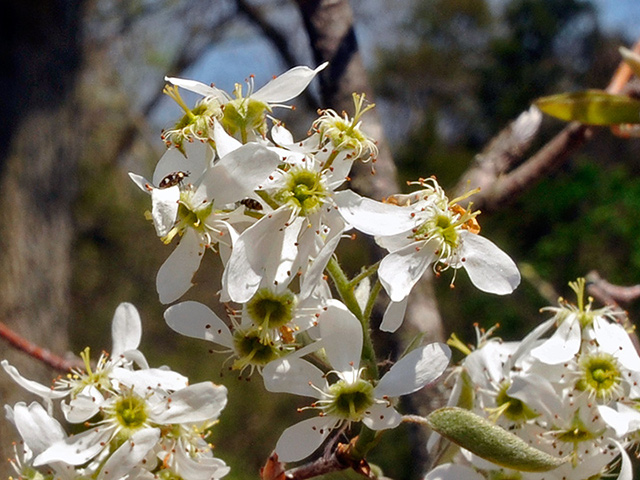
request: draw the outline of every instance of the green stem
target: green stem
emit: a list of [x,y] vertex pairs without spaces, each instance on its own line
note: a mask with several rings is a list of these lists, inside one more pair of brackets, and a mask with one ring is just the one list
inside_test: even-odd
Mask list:
[[378,442],[380,438],[379,432],[374,431],[363,425],[360,432],[354,447],[351,451],[351,456],[354,460],[358,461],[365,458],[367,454]]
[[359,274],[350,281],[351,285],[355,288],[361,281],[377,272],[381,261],[379,261],[365,269]]
[[349,280],[339,264],[335,256],[332,256],[327,265],[327,270],[330,275],[337,290],[343,302],[347,307],[358,319],[362,324],[364,321],[362,311],[355,296],[354,287]]
[[371,290],[368,301],[365,307],[364,316],[370,319],[372,314],[373,309],[378,296],[382,288],[381,282],[378,279]]
[[333,162],[336,158],[339,152],[337,150],[333,150],[323,167],[323,170],[328,170],[331,166]]
[[364,316],[355,296],[354,285],[349,280],[334,255],[327,264],[327,269],[342,300],[347,307],[358,319],[362,325],[363,335],[363,348],[361,358],[371,379],[376,381],[379,377],[376,358],[369,327],[370,320],[369,316]]

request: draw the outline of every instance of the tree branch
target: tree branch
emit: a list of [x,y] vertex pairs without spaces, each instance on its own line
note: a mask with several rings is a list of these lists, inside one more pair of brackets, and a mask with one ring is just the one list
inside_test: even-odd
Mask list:
[[[464,175],[455,190],[459,192],[464,191],[468,186],[481,186],[482,191],[472,197],[475,207],[486,211],[495,210],[514,200],[548,174],[558,169],[571,155],[591,138],[595,128],[576,123],[569,124],[534,155],[518,167],[508,173],[508,169],[520,160],[537,132],[535,115],[530,109],[497,135]],[[621,62],[607,88],[608,93],[620,93],[631,77],[632,71],[625,62]],[[637,41],[633,50],[640,54],[640,41]],[[517,128],[522,122],[529,128]],[[528,134],[523,134],[523,130]]]

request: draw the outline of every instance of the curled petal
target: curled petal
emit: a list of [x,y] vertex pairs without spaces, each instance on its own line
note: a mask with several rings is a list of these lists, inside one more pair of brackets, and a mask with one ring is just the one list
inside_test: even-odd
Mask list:
[[422,388],[426,385],[436,380],[448,366],[451,354],[449,347],[440,343],[433,343],[414,350],[402,358],[383,376],[375,390],[378,398],[383,396],[394,397],[412,393]]
[[328,64],[326,61],[314,70],[304,66],[298,66],[291,69],[272,80],[252,95],[252,98],[267,103],[281,103],[296,97],[304,90],[320,71],[324,69]]
[[460,235],[462,242],[460,257],[465,259],[462,263],[474,285],[479,289],[486,292],[501,295],[509,294],[519,285],[521,278],[517,267],[511,258],[488,239],[464,230]]
[[113,357],[117,357],[127,351],[137,349],[140,343],[142,333],[142,329],[140,316],[135,306],[130,303],[123,302],[116,309],[112,322],[112,333],[113,345],[111,353]]
[[204,252],[204,245],[199,235],[192,229],[187,229],[180,242],[176,248],[159,269],[156,280],[156,285],[161,303],[166,304],[170,303],[178,299],[191,288],[193,276],[198,269]]
[[402,416],[388,403],[377,403],[372,405],[362,421],[367,427],[373,430],[382,430],[394,428],[400,424],[402,420]]
[[302,421],[288,428],[283,432],[276,445],[275,450],[280,461],[285,462],[292,462],[301,460],[312,454],[322,444],[336,424],[336,417],[328,416],[323,417],[316,417]]
[[216,343],[231,348],[233,343],[232,335],[227,325],[210,309],[206,306],[198,302],[192,301],[187,301],[171,306],[165,311],[164,316],[167,325],[176,332],[189,337],[202,339]]

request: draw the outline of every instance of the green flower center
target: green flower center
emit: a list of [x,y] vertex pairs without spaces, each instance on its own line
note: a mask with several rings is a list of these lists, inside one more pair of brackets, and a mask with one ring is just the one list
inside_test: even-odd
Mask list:
[[348,383],[344,380],[340,380],[329,387],[329,393],[333,400],[324,409],[325,413],[350,421],[360,421],[368,409],[374,404],[375,398],[373,385],[369,382],[359,378],[355,383]]
[[496,397],[496,403],[501,413],[508,419],[517,423],[523,423],[538,416],[539,415],[519,399],[512,397],[507,394],[507,391],[510,386],[510,382],[503,382]]
[[285,187],[275,194],[275,199],[280,205],[287,204],[297,211],[299,216],[306,216],[319,210],[323,204],[327,193],[322,181],[322,177],[320,173],[296,166],[287,173],[288,176]]
[[213,202],[208,202],[204,204],[194,206],[192,200],[195,191],[190,188],[181,189],[177,217],[177,221],[175,226],[170,230],[168,234],[161,239],[165,244],[169,244],[178,233],[182,234],[186,228],[192,228],[204,235],[208,238],[210,242],[214,240],[208,233],[206,221],[213,211]]
[[226,130],[232,135],[239,131],[242,132],[244,140],[248,131],[255,130],[265,133],[266,127],[265,116],[267,111],[271,111],[269,107],[266,103],[250,98],[241,97],[241,90],[239,91],[240,97],[233,100],[223,105],[223,115],[221,123]]
[[457,224],[452,223],[451,218],[445,214],[438,214],[432,219],[428,220],[418,227],[414,235],[414,239],[418,241],[425,240],[435,237],[439,238],[442,244],[446,246],[450,249],[455,249],[458,245],[458,240],[459,236],[456,230]]
[[233,369],[241,370],[248,366],[263,366],[279,357],[282,350],[276,345],[272,343],[264,343],[260,329],[255,328],[248,331],[235,331],[233,338],[234,349],[238,357],[233,365]]
[[588,392],[593,396],[601,400],[608,400],[618,394],[622,380],[622,375],[618,367],[617,360],[611,355],[607,353],[602,353],[595,355],[588,355],[583,358],[580,363],[580,367],[582,371],[582,377],[577,383],[576,388]]
[[131,392],[119,398],[118,398],[113,407],[113,415],[121,427],[123,432],[127,432],[126,437],[130,436],[130,433],[144,426],[148,417],[145,400],[133,392]]
[[598,434],[588,430],[579,416],[579,411],[576,411],[572,420],[571,426],[567,429],[558,431],[556,437],[558,440],[566,443],[570,443],[576,446],[580,443],[591,441],[597,438]]
[[293,318],[296,305],[296,296],[289,289],[281,293],[277,293],[265,288],[258,291],[250,301],[246,305],[247,311],[254,324],[263,331],[263,336],[268,335],[271,330],[280,328],[290,322]]

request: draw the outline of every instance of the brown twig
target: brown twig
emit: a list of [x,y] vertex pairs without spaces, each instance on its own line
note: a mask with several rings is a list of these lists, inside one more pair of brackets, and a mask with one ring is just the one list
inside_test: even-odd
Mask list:
[[591,271],[586,276],[588,293],[595,298],[605,304],[618,307],[620,303],[628,303],[640,297],[640,285],[626,286],[615,285],[602,278],[597,271]]
[[[495,145],[496,151],[485,152],[463,177],[465,179],[464,184],[457,186],[458,190],[465,189],[467,182],[481,174],[482,182],[485,186],[483,190],[473,197],[475,207],[485,210],[494,210],[513,200],[548,174],[556,170],[579,148],[587,142],[592,136],[594,128],[573,122],[567,126],[534,155],[512,171],[502,175],[504,168],[499,162],[503,161],[505,154],[513,151],[515,146],[522,151],[532,139],[525,136],[524,142],[510,141],[504,139],[500,142],[492,141],[489,148]],[[625,62],[621,62],[614,74],[606,90],[610,93],[620,93],[631,77],[632,71]],[[510,136],[512,124],[495,138],[497,139]],[[634,45],[633,52],[640,53],[640,40]],[[505,144],[512,148],[505,150]],[[487,176],[494,175],[493,181]]]
[[28,355],[36,359],[53,369],[62,372],[68,372],[73,368],[78,366],[77,360],[69,360],[55,354],[50,351],[35,344],[26,339],[14,331],[4,323],[0,322],[0,338],[4,338],[9,344],[15,348],[24,352]]

